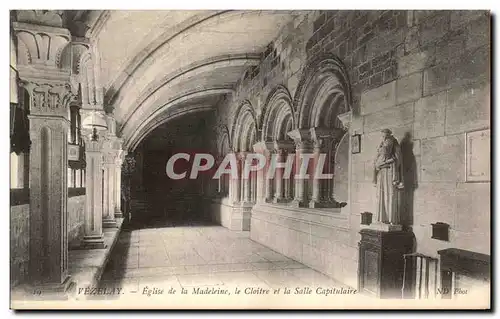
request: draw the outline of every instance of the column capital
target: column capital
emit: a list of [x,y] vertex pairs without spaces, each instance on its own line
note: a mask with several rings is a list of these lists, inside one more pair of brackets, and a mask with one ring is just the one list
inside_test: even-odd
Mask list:
[[68,109],[70,102],[76,99],[76,95],[72,91],[71,86],[69,82],[59,81],[47,81],[43,79],[25,79],[20,81],[20,85],[25,88],[26,88],[30,96],[30,116],[53,116],[62,117],[65,119],[69,120],[68,113]]
[[255,143],[253,146],[253,150],[256,152],[269,152],[273,150],[274,148],[274,143],[272,142],[267,142],[262,141]]
[[297,150],[303,150],[310,149],[312,145],[311,141],[310,130],[308,129],[295,129],[295,130],[288,132],[287,135],[291,137],[294,141]]
[[328,147],[332,141],[339,142],[342,137],[345,133],[344,129],[336,128],[311,128],[310,131],[311,138],[314,144],[314,147],[320,147],[318,148]]
[[337,115],[337,118],[341,121],[343,126],[345,130],[348,130],[350,127],[352,120],[352,111],[350,111]]
[[92,136],[93,134],[92,130],[88,129],[82,129],[82,137],[85,143],[85,148],[86,152],[102,152],[103,150],[104,141],[105,133],[101,131],[97,131],[97,140],[94,140]]
[[115,162],[116,166],[117,164],[120,169],[121,167],[121,166],[124,161],[127,154],[128,153],[124,150],[121,150],[121,149],[117,151],[117,156]]

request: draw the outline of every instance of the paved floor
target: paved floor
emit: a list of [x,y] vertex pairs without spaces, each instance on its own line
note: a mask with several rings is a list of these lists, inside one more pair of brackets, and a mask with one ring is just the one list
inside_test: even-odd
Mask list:
[[160,287],[167,290],[171,287],[175,289],[197,287],[204,289],[208,287],[221,288],[248,287],[267,289],[286,287],[292,288],[308,286],[312,287],[321,285],[340,287],[344,286],[324,275],[265,247],[249,239],[249,232],[230,231],[220,226],[208,226],[200,225],[142,229],[136,230],[123,230],[114,249],[110,260],[101,280],[101,287],[123,287],[125,291],[141,293],[146,286]]

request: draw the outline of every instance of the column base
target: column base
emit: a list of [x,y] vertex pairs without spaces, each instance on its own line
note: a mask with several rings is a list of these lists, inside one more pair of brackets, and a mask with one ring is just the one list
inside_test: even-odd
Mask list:
[[307,202],[304,200],[298,200],[294,199],[290,204],[291,207],[300,208],[308,208],[308,202]]
[[80,249],[103,249],[107,247],[104,243],[104,238],[102,234],[98,235],[84,236]]
[[273,203],[274,202],[274,198],[272,197],[270,198],[266,198],[265,201],[267,203]]
[[115,219],[118,218],[123,218],[123,213],[120,211],[115,211],[114,215]]
[[115,219],[114,218],[112,219],[103,219],[103,228],[116,228],[118,227]]

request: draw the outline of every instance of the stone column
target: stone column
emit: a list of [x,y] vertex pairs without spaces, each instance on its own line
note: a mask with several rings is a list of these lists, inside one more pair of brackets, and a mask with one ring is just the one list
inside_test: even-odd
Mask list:
[[67,134],[70,124],[64,102],[64,96],[70,92],[64,83],[50,84],[32,82],[28,84],[31,100],[29,120],[31,145],[30,150],[30,219],[29,224],[30,228],[29,243],[30,252],[29,267],[29,278],[31,283],[39,285],[45,285],[56,290],[65,290],[69,281],[68,268],[68,242],[67,189],[68,181]]
[[[20,83],[29,93],[29,132],[31,142],[29,160],[30,186],[29,249],[29,261],[27,281],[45,292],[65,291],[71,283],[68,271],[68,230],[67,201],[68,133],[70,125],[68,114],[69,103],[76,93],[70,86],[70,71],[59,68],[59,55],[71,41],[71,33],[66,29],[27,23],[12,22],[13,32],[18,38],[18,68]],[[30,41],[26,41],[27,34]]]
[[[240,188],[241,184],[240,177],[241,171],[239,162],[237,159],[237,164],[238,166],[236,170],[237,172],[236,176],[232,176],[232,174],[230,174],[229,189],[229,195],[230,201],[234,204],[239,204],[240,202]],[[236,156],[236,153],[232,155]]]
[[122,164],[126,155],[126,151],[119,150],[118,155],[115,159],[115,205],[114,214],[115,218],[123,218],[123,214],[121,206],[121,202],[122,180]]
[[246,152],[240,152],[238,157],[240,169],[241,183],[241,194],[240,201],[243,203],[247,204],[251,202],[251,171],[248,177],[244,175],[244,169],[246,158],[248,153]]
[[[275,179],[274,177],[275,182],[274,186],[275,186],[274,200],[272,201],[275,203],[279,203],[283,202],[283,168],[275,168]],[[285,150],[281,149],[276,149],[275,148],[274,153],[276,157],[276,162],[279,163],[283,163],[286,156]]]
[[[92,140],[90,130],[84,129],[83,133],[86,149],[86,195],[84,219],[84,236],[82,242],[82,248],[95,249],[105,248],[104,242],[102,221],[103,217],[102,192],[103,156],[102,150],[104,135],[98,133],[98,140]],[[82,112],[82,118],[85,118],[85,112]]]
[[312,145],[310,137],[310,131],[305,129],[295,129],[287,134],[294,140],[296,149],[295,158],[296,175],[294,176],[295,184],[295,192],[294,199],[292,202],[292,206],[297,207],[308,207],[308,197],[307,192],[308,188],[308,180],[299,176],[298,175],[302,164],[301,159],[301,155],[306,154],[310,154],[312,150]]
[[[332,179],[323,179],[315,178],[318,173],[331,174],[333,170],[328,161],[327,162],[328,155],[333,154],[340,140],[345,133],[343,129],[335,128],[331,129],[311,128],[310,131],[314,146],[313,155],[314,153],[314,174],[312,180],[312,197],[309,203],[309,208],[330,208],[339,207],[339,203],[335,202],[330,195],[331,191]],[[321,153],[326,155],[324,163],[318,163],[318,161]]]
[[[286,194],[288,187],[285,185],[291,181],[285,177],[285,168],[277,167],[275,173],[275,192],[274,203],[284,203],[288,201],[288,197]],[[276,162],[281,164],[285,164],[287,160],[288,154],[292,151],[294,146],[293,143],[284,141],[274,142],[275,152],[277,157]]]
[[105,153],[104,157],[103,168],[104,179],[103,206],[103,228],[112,228],[117,226],[115,218],[115,178],[116,174],[115,167],[116,157],[113,151]]
[[257,189],[257,172],[255,171],[251,171],[250,173],[251,179],[250,177],[251,186],[251,190],[250,194],[251,198],[251,202],[254,203],[256,202],[257,194],[256,195]]
[[264,168],[257,171],[256,174],[256,202],[260,203],[263,202],[271,202],[273,198],[272,188],[273,180],[269,179],[267,175],[269,167],[271,156],[271,151],[274,147],[274,144],[269,142],[259,142],[253,145],[254,152],[264,155],[266,159],[266,162]]

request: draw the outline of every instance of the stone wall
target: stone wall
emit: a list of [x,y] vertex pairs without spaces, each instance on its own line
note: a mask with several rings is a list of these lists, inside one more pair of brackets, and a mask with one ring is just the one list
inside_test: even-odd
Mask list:
[[68,233],[69,247],[79,245],[83,235],[85,204],[85,195],[81,196],[68,197]]
[[[29,219],[30,209],[29,204],[11,206],[10,211],[10,232],[11,278],[11,285],[14,286],[23,282],[27,273],[29,257]],[[78,245],[83,234],[84,213],[85,201],[85,196],[77,196],[68,198],[68,235],[70,246]]]
[[[402,145],[405,169],[405,222],[411,226],[416,236],[416,251],[436,257],[438,250],[449,247],[461,248],[489,254],[490,208],[490,192],[489,171],[477,179],[483,164],[489,165],[489,150],[474,151],[472,132],[484,130],[489,143],[490,115],[489,13],[481,11],[306,11],[284,28],[276,40],[271,43],[263,54],[261,65],[248,69],[237,86],[237,93],[219,106],[218,119],[232,130],[234,115],[242,101],[248,100],[260,121],[267,96],[277,85],[283,85],[294,96],[308,62],[326,56],[337,56],[342,60],[348,72],[352,91],[353,113],[350,134],[361,134],[361,153],[351,155],[350,196],[348,205],[341,215],[346,218],[345,224],[326,226],[332,231],[339,228],[343,230],[333,245],[322,236],[311,236],[302,229],[311,229],[311,223],[295,219],[290,222],[276,215],[291,213],[286,208],[253,207],[251,229],[252,238],[264,244],[348,284],[355,285],[357,266],[357,244],[359,240],[360,212],[375,210],[375,189],[373,185],[373,160],[381,138],[380,129],[389,127]],[[444,222],[450,225],[450,242],[431,239],[431,223]],[[320,226],[324,223],[319,218],[314,223]]]
[[211,201],[210,206],[210,216],[212,221],[217,223],[231,230],[238,231],[246,230],[245,231],[250,230],[250,216],[251,206],[246,206],[238,204],[235,205],[231,203],[229,198],[218,198]]

